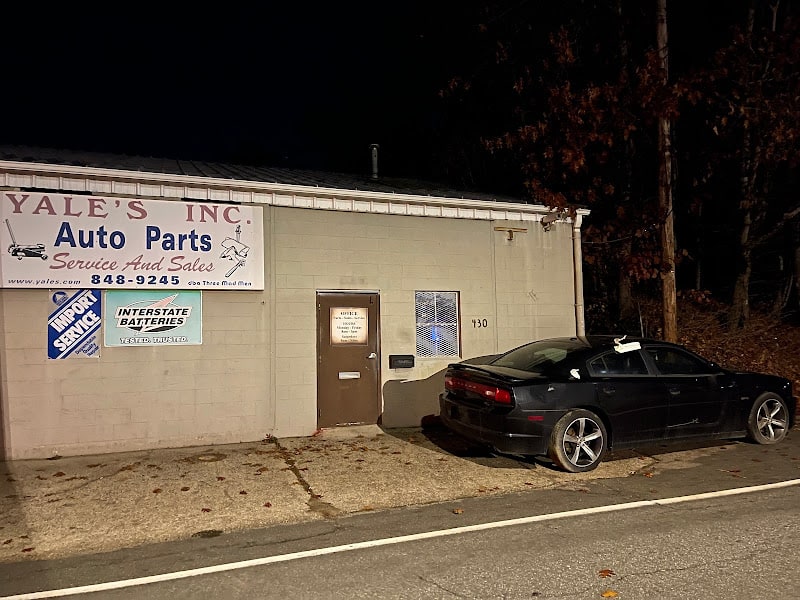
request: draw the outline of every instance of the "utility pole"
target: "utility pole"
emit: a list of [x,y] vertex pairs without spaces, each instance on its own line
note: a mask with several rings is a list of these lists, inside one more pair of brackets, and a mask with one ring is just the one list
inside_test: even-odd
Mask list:
[[[662,244],[662,294],[663,338],[668,341],[677,342],[677,309],[675,263],[675,246],[672,183],[671,128],[670,119],[665,115],[661,115],[658,121],[658,149],[659,157],[658,194],[659,206],[663,221],[661,238]],[[668,44],[666,0],[657,0],[656,18],[657,24],[657,46],[663,86],[667,88],[669,77],[668,61],[669,55]]]

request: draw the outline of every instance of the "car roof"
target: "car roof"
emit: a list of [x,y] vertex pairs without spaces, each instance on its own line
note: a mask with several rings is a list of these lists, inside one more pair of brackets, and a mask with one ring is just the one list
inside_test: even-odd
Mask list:
[[588,350],[598,351],[599,350],[611,349],[618,343],[638,342],[643,345],[655,344],[683,348],[680,345],[657,339],[619,334],[615,335],[610,334],[606,335],[591,335],[576,337],[560,337],[538,340],[530,343],[541,342],[556,342],[568,344],[572,343],[583,346]]

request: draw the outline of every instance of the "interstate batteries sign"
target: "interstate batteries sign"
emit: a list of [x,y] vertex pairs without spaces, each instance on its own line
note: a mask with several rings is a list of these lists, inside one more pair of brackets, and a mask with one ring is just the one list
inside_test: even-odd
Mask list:
[[105,295],[105,311],[104,346],[149,346],[202,345],[202,300],[200,291],[184,291],[176,293],[149,291],[108,291]]
[[174,201],[2,191],[0,195],[0,286],[9,288],[210,289],[264,290],[263,216],[261,207],[182,201]]

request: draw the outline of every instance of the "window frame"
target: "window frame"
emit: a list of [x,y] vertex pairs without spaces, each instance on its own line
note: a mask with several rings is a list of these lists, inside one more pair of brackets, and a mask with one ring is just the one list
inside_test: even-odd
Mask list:
[[[664,345],[649,345],[643,347],[645,357],[652,366],[656,374],[660,377],[707,377],[715,374],[718,369],[714,364],[699,356],[683,348],[676,348]],[[665,372],[660,368],[658,363],[652,353],[660,350],[671,352],[690,359],[695,363],[704,367],[704,370],[700,372],[688,373],[684,372],[674,373]]]
[[[652,377],[655,375],[649,362],[648,357],[644,356],[641,350],[633,350],[629,352],[620,353],[615,350],[610,350],[600,354],[594,355],[586,361],[586,369],[592,377],[599,378],[643,378]],[[592,366],[595,361],[609,355],[623,355],[628,353],[637,355],[642,364],[645,369],[645,373],[601,373]]]
[[[422,360],[426,360],[430,359],[437,360],[458,358],[462,357],[462,326],[461,295],[459,290],[441,290],[421,289],[414,291],[415,325],[415,355]],[[455,330],[456,340],[455,338],[456,354],[420,354],[419,332],[420,326],[434,326],[438,324],[450,325],[451,323],[438,322],[428,323],[422,323],[417,320],[418,309],[417,294],[434,294],[434,306],[438,298],[438,294],[455,294],[455,312],[456,310]]]

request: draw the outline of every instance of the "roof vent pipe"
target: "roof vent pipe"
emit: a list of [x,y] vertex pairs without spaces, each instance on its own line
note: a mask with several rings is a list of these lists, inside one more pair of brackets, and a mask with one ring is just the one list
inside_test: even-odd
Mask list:
[[379,144],[371,144],[370,147],[371,155],[372,171],[371,178],[377,181],[378,177],[378,154]]

